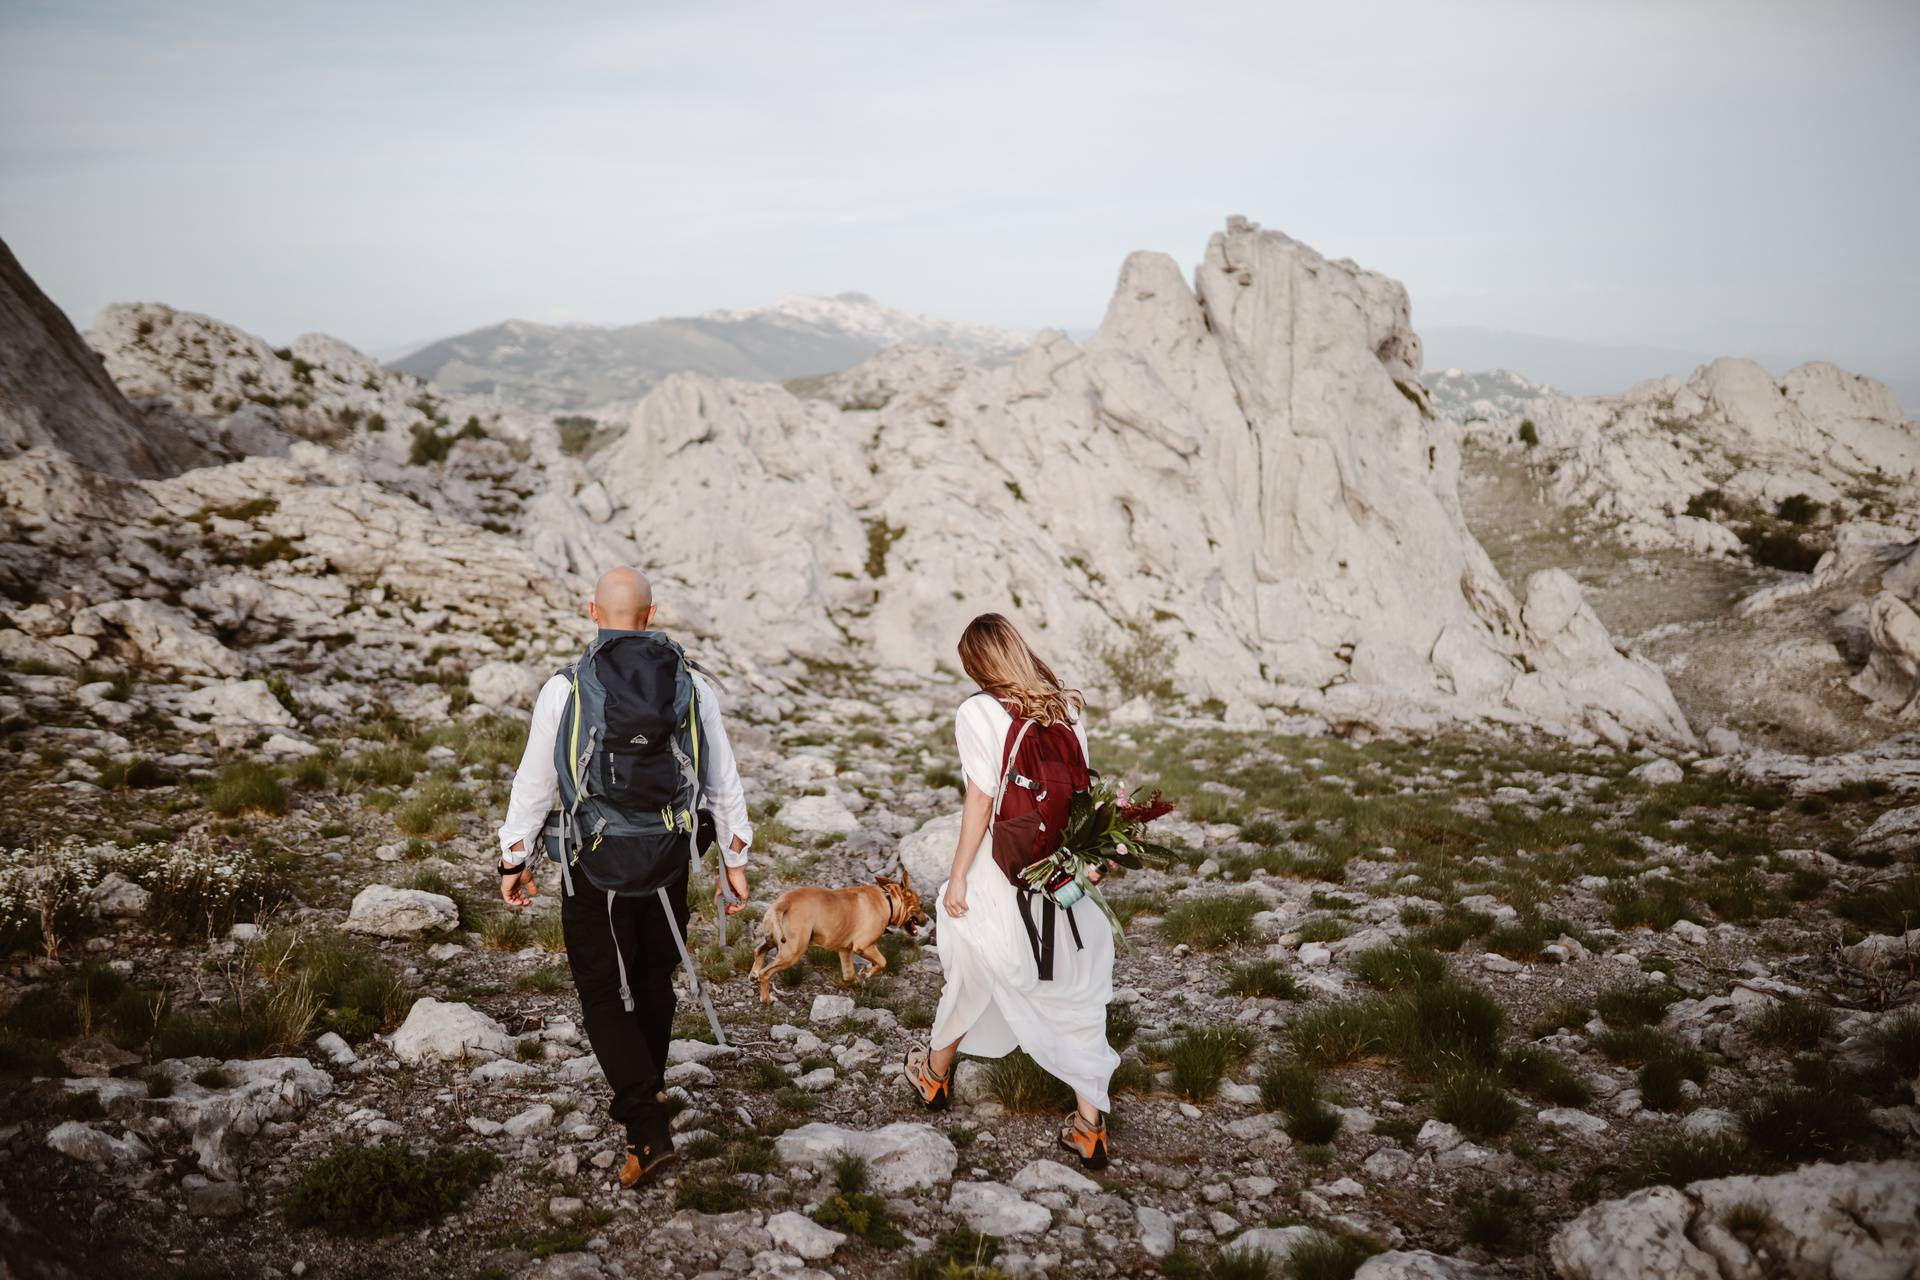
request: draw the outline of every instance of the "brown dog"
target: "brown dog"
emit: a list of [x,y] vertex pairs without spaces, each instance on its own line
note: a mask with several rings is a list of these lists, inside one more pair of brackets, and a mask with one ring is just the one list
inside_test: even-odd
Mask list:
[[772,1001],[770,985],[774,975],[800,962],[811,945],[838,951],[845,983],[856,981],[855,953],[871,962],[865,977],[886,969],[886,961],[876,944],[888,927],[903,927],[910,937],[929,921],[904,869],[899,882],[883,876],[875,884],[836,889],[805,887],[788,891],[775,901],[761,924],[751,976],[758,981],[763,1005]]

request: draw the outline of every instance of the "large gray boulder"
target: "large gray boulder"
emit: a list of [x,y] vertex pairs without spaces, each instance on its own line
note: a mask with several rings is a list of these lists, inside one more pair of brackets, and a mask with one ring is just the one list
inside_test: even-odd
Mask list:
[[1872,649],[1866,667],[1848,682],[1853,690],[1898,716],[1920,718],[1920,614],[1891,592],[1883,590],[1870,602],[1867,616]]
[[930,1188],[949,1181],[958,1160],[957,1150],[944,1134],[925,1123],[899,1122],[873,1130],[852,1129],[815,1121],[780,1134],[775,1140],[776,1153],[785,1165],[803,1164],[825,1171],[841,1154],[856,1154],[867,1161],[872,1185],[882,1194],[899,1194],[915,1187]]
[[962,815],[956,812],[930,819],[916,831],[902,839],[898,848],[898,859],[909,878],[923,896],[932,896],[948,878],[958,841]]
[[423,997],[414,1004],[404,1022],[392,1037],[392,1047],[399,1060],[412,1066],[435,1062],[506,1057],[514,1052],[514,1042],[500,1023],[469,1005]]
[[340,927],[348,931],[389,938],[410,938],[433,930],[456,928],[459,921],[459,906],[449,897],[427,891],[374,884],[363,889],[353,898],[348,917]]
[[[1802,1280],[1908,1280],[1920,1253],[1920,1162],[1889,1161],[1876,1163],[1816,1164],[1774,1176],[1741,1176],[1690,1183],[1684,1190],[1666,1186],[1648,1188],[1592,1207],[1563,1226],[1550,1241],[1549,1254],[1562,1280],[1633,1280],[1652,1275],[1668,1280],[1725,1280],[1726,1276],[1770,1275]],[[1733,1210],[1762,1212],[1768,1224],[1761,1240],[1767,1256],[1763,1261],[1745,1237],[1728,1228]]]

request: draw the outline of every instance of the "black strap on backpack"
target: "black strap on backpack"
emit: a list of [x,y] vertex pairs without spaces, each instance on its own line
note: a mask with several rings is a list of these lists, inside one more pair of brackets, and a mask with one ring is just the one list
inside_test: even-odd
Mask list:
[[[1036,960],[1039,979],[1043,981],[1053,981],[1055,945],[1056,913],[1063,911],[1078,951],[1085,949],[1072,908],[1059,908],[1049,894],[1028,889],[1018,890],[1020,916]],[[1031,899],[1038,897],[1042,900],[1041,924],[1037,930],[1030,911]]]

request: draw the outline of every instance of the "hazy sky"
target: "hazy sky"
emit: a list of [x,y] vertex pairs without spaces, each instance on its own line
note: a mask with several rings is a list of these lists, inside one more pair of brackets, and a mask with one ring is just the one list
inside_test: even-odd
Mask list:
[[51,295],[83,324],[109,300],[156,300],[218,316],[277,340],[318,329],[377,350],[506,318],[626,321],[850,289],[941,316],[1013,325],[1096,323],[1127,251],[1161,248],[1191,267],[1226,214],[1241,213],[1407,282],[1417,325],[1480,325],[1598,341],[1920,365],[1920,4],[1907,0],[1411,3],[795,3],[121,4],[0,0],[0,233]]

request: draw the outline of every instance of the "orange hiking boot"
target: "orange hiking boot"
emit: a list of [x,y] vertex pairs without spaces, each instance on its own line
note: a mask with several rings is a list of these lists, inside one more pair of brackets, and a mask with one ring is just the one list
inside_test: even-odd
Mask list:
[[637,1146],[628,1146],[626,1160],[619,1174],[621,1188],[630,1189],[648,1180],[662,1168],[677,1160],[677,1154],[673,1149],[670,1136],[663,1137]]
[[909,1052],[906,1059],[907,1079],[917,1093],[924,1108],[928,1110],[944,1110],[951,1104],[951,1069],[944,1075],[934,1073],[930,1066],[930,1048],[926,1045],[915,1045]]
[[1083,1166],[1095,1170],[1104,1169],[1109,1165],[1108,1132],[1104,1117],[1096,1124],[1089,1126],[1076,1110],[1069,1123],[1060,1132],[1060,1144],[1078,1155]]

